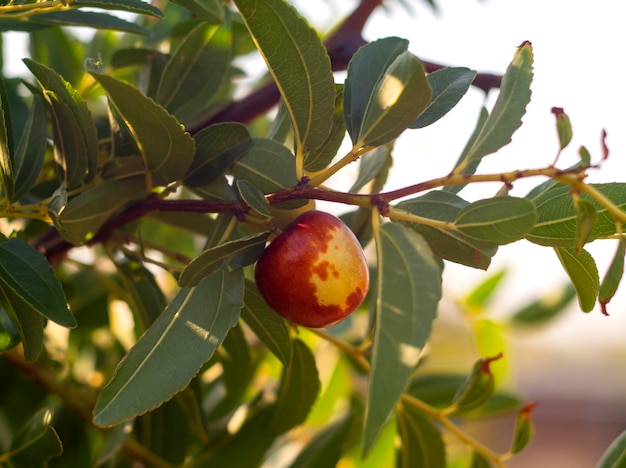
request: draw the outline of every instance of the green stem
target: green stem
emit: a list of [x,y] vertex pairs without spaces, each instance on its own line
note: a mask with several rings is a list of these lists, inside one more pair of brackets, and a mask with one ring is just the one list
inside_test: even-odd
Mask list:
[[391,206],[386,216],[390,219],[398,221],[404,221],[412,223],[430,226],[439,229],[449,231],[455,230],[455,226],[454,223],[427,218],[420,216],[411,213]]
[[360,157],[362,155],[374,149],[374,147],[366,146],[359,149],[354,148],[338,161],[315,176],[310,179],[309,184],[310,185],[315,187],[320,185],[331,177],[344,167],[353,162],[357,161]]

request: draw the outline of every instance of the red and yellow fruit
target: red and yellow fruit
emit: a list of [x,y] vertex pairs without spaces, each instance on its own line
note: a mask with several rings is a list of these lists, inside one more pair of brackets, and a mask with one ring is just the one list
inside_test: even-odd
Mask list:
[[255,278],[258,289],[269,305],[280,315],[297,324],[314,328],[325,327],[339,322],[359,307],[366,295],[369,287],[369,275],[366,260],[358,240],[346,225],[335,216],[321,211],[311,210],[301,215],[285,228],[283,232],[266,248],[256,264]]

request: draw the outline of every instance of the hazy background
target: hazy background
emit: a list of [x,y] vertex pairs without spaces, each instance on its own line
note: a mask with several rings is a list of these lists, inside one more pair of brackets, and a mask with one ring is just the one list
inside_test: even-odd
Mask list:
[[[601,159],[600,135],[605,128],[611,156],[588,179],[594,182],[626,181],[626,138],[624,112],[626,101],[623,68],[623,3],[614,1],[540,0],[437,0],[438,13],[417,0],[387,0],[387,8],[376,11],[365,29],[366,40],[395,35],[410,39],[410,50],[422,59],[447,65],[465,66],[481,72],[504,73],[518,45],[527,40],[532,42],[535,60],[531,102],[511,145],[486,158],[479,171],[483,173],[549,166],[559,148],[551,107],[562,107],[571,119],[575,137],[562,155],[559,166],[566,167],[575,162],[581,144],[591,152],[593,162]],[[510,383],[526,401],[539,401],[534,414],[538,434],[529,448],[511,463],[512,467],[539,467],[566,466],[570,468],[592,467],[611,440],[626,428],[626,298],[626,287],[622,287],[609,306],[610,317],[603,316],[597,309],[586,315],[573,306],[569,312],[541,331],[512,334],[506,358],[512,369]],[[462,315],[454,303],[489,275],[506,267],[508,274],[492,306],[494,313],[505,315],[532,298],[559,287],[567,280],[553,251],[523,241],[501,248],[487,273],[449,263],[446,267],[441,315],[433,350],[447,349],[445,353],[433,351],[434,366],[466,369],[478,356]],[[447,116],[429,128],[407,132],[397,144],[388,190],[446,174],[460,153],[475,124],[478,113],[486,98],[481,91],[471,89],[461,103]],[[295,5],[323,31],[356,5],[356,1],[298,0]],[[6,75],[16,75],[25,71],[19,60],[25,54],[22,34],[5,35]],[[495,438],[504,450],[510,442],[512,423],[508,416],[501,426],[480,426],[486,444]],[[615,249],[615,241],[591,243],[590,247],[602,276]],[[496,183],[467,188],[460,194],[470,200],[491,196],[500,188]],[[512,195],[522,196],[542,179],[515,182]],[[490,109],[496,94],[491,92],[486,102]],[[410,4],[412,13],[401,5]]]

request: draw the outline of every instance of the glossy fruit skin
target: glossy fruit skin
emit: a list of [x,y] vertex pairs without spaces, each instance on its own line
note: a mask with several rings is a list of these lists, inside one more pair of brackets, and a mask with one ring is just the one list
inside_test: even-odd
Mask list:
[[359,242],[347,226],[337,217],[321,211],[312,210],[302,214],[295,220],[264,250],[255,267],[255,278],[258,289],[270,307],[286,319],[303,326],[317,328],[329,326],[340,321],[356,310],[366,296],[369,286],[369,274],[366,260]]

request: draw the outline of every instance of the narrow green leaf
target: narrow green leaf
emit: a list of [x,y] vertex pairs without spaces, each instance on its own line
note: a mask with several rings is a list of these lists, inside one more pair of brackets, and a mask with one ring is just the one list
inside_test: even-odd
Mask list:
[[470,314],[475,311],[484,309],[489,301],[497,290],[507,273],[507,270],[503,268],[497,272],[488,276],[488,277],[479,283],[464,299],[464,305]]
[[23,59],[26,65],[37,79],[43,91],[51,110],[54,135],[54,142],[55,158],[62,170],[66,187],[72,188],[80,184],[86,177],[89,181],[94,177],[97,169],[98,149],[98,140],[96,127],[90,112],[85,102],[69,83],[53,70],[30,59]]
[[268,201],[263,194],[257,187],[246,180],[240,179],[236,181],[237,189],[242,199],[251,209],[264,216],[268,217],[272,217],[270,210],[270,206]]
[[537,217],[533,203],[526,199],[504,196],[480,200],[465,207],[458,214],[454,224],[461,236],[479,244],[494,245],[504,245],[521,239],[532,229],[535,224]]
[[477,73],[476,71],[460,67],[447,67],[433,72],[426,77],[432,89],[432,94],[430,102],[422,114],[408,127],[413,129],[426,127],[434,123],[450,111],[460,100],[465,94],[469,88]]
[[594,259],[585,249],[577,253],[572,249],[558,247],[554,249],[563,267],[570,278],[576,290],[581,310],[585,312],[590,312],[594,307],[599,290],[599,277],[597,268]]
[[135,320],[141,325],[141,329],[145,330],[155,321],[166,305],[165,297],[152,272],[139,262],[126,260],[119,262],[115,262],[119,276],[129,296],[129,302],[135,314]]
[[264,232],[259,234],[255,234],[221,244],[203,251],[200,255],[195,258],[183,269],[178,280],[179,285],[185,287],[195,286],[203,279],[216,271],[221,270],[229,271],[241,268],[246,265],[250,265],[256,261],[262,252],[269,236],[269,232]]
[[199,18],[211,24],[220,24],[224,19],[224,6],[220,0],[172,0],[173,3],[183,6]]
[[[141,175],[118,179],[108,180],[96,185],[73,198],[61,209],[56,209],[52,202],[49,208],[53,220],[59,232],[67,241],[79,245],[91,239],[110,216],[130,202],[145,197],[145,177]],[[58,200],[54,197],[52,201]]]
[[26,302],[38,313],[60,325],[71,328],[76,326],[75,316],[69,310],[61,284],[55,275],[47,259],[36,249],[18,238],[14,238],[0,244],[0,281]]
[[282,363],[286,367],[291,360],[292,352],[292,343],[288,327],[284,319],[270,308],[260,294],[256,286],[252,281],[246,280],[245,300],[241,315],[243,319],[255,334]]
[[360,164],[357,179],[349,190],[349,192],[357,192],[373,179],[384,169],[386,165],[390,164],[390,149],[386,146],[381,146],[367,153],[360,157]]
[[342,450],[343,446],[350,434],[355,419],[352,412],[345,417],[343,417],[337,421],[321,430],[303,449],[291,465],[291,468],[308,468],[337,466],[342,456]]
[[78,7],[91,7],[116,11],[125,11],[133,13],[149,15],[159,18],[163,18],[163,12],[156,7],[142,0],[74,0],[72,5]]
[[244,179],[253,184],[265,194],[274,192],[295,185],[297,181],[295,170],[295,158],[291,151],[281,144],[271,139],[256,138],[248,152],[234,163],[231,170],[236,179]]
[[557,133],[559,140],[560,146],[560,150],[566,148],[571,141],[573,134],[571,124],[569,118],[562,108],[554,107],[551,110],[556,118],[556,123]]
[[[577,212],[571,194],[571,188],[566,185],[558,184],[541,191],[533,191],[530,200],[536,205],[537,219],[535,226],[526,236],[528,240],[539,245],[570,248],[576,248]],[[580,199],[592,204],[597,212],[596,221],[587,238],[588,242],[615,234],[615,219],[606,209],[586,194],[579,194]],[[607,183],[605,184],[590,184],[592,188],[596,190],[611,201],[617,207],[623,210],[626,206],[626,183]]]
[[429,336],[441,294],[441,272],[427,244],[419,234],[399,224],[387,223],[381,226],[377,242],[378,276],[376,296],[375,327],[372,354],[372,367],[370,375],[364,433],[363,448],[366,453],[373,445],[382,427],[388,419],[401,395],[406,388],[421,351]]
[[43,101],[39,96],[34,96],[28,119],[24,127],[14,155],[13,167],[15,172],[15,187],[14,200],[18,200],[30,190],[37,180],[43,166],[46,148],[47,128],[45,109]]
[[595,468],[622,468],[626,467],[626,429],[612,441],[603,454]]
[[481,454],[475,451],[472,451],[471,459],[469,468],[492,468],[492,463]]
[[94,423],[103,426],[114,425],[157,407],[187,386],[189,382],[222,342],[230,328],[237,322],[243,302],[243,274],[242,269],[230,272],[220,271],[208,276],[194,288],[183,288],[120,363],[112,379],[101,392],[94,409]]
[[43,316],[17,294],[12,289],[0,284],[0,306],[10,321],[11,325],[16,327],[20,342],[22,343],[25,359],[32,362],[38,358],[43,348],[44,319]]
[[35,15],[31,17],[31,21],[45,25],[58,26],[83,26],[96,29],[113,30],[145,35],[148,35],[148,30],[136,23],[122,19],[116,16],[98,12],[67,9],[63,11],[40,14]]
[[162,185],[166,185],[183,177],[192,162],[195,149],[194,141],[173,116],[151,99],[141,94],[137,88],[114,78],[94,71],[90,71],[91,75],[101,84],[106,91],[111,104],[123,118],[139,147],[145,162],[150,171],[155,182]]
[[[8,350],[15,348],[22,340],[17,318],[16,318],[14,313],[10,313],[5,310],[7,308],[4,304],[5,299],[0,295],[0,354]],[[43,320],[40,315],[35,313],[40,318],[42,323],[41,327],[43,330]]]
[[495,380],[490,368],[492,361],[499,359],[501,354],[494,358],[479,359],[474,365],[470,373],[464,382],[458,389],[454,397],[453,405],[459,412],[466,412],[477,408],[483,405],[490,399],[494,392],[495,386]]
[[576,295],[574,287],[569,283],[553,291],[549,291],[545,296],[537,298],[521,308],[514,313],[511,318],[513,324],[517,326],[525,326],[540,325],[548,322],[562,313],[566,311],[568,306]]
[[206,186],[214,181],[225,172],[227,168],[248,151],[254,143],[248,131],[244,125],[237,123],[227,122],[208,126],[195,135],[196,146],[195,155],[192,163],[188,169],[184,179],[186,185],[192,187]]
[[525,42],[517,50],[502,79],[500,92],[492,110],[472,145],[467,152],[464,159],[464,165],[481,160],[484,156],[494,153],[510,142],[514,133],[521,126],[521,119],[524,114],[531,95],[530,87],[533,76],[532,68],[533,62],[533,54],[532,47],[529,42]]
[[60,456],[63,452],[63,448],[60,440],[54,428],[50,425],[52,418],[52,412],[48,409],[44,408],[35,413],[19,431],[11,443],[10,453],[12,453],[11,460],[16,466],[41,466],[52,458]]
[[235,0],[234,2],[258,48],[266,62],[283,98],[293,125],[297,152],[307,148],[314,148],[322,144],[329,134],[332,125],[335,97],[335,88],[330,61],[325,48],[317,34],[296,11],[293,7],[283,0]]
[[274,432],[267,430],[268,421],[272,413],[272,406],[265,407],[245,421],[242,427],[222,445],[212,458],[205,460],[206,466],[225,467],[257,467],[263,465],[263,461],[267,452],[275,441],[277,436]]
[[626,241],[622,237],[618,243],[617,249],[609,267],[600,285],[598,300],[602,309],[603,313],[608,314],[606,310],[606,306],[614,296],[623,276],[624,268],[624,257],[626,253]]
[[2,183],[1,191],[3,196],[9,201],[14,200],[14,194],[16,174],[14,171],[14,166],[13,161],[14,157],[13,152],[13,134],[11,122],[11,116],[9,107],[7,91],[5,87],[5,81],[0,76],[0,168]]
[[411,405],[403,404],[398,412],[397,421],[401,444],[397,460],[396,467],[401,468],[428,467],[446,467],[446,454],[445,447],[440,430],[436,427],[431,418]]
[[426,77],[424,68],[419,59],[406,50],[396,58],[383,73],[369,97],[369,101],[367,105],[359,133],[357,146],[378,146],[390,142],[404,132],[408,127],[424,110],[430,101],[432,91]]
[[346,128],[343,113],[343,86],[337,84],[337,94],[335,100],[335,107],[330,132],[322,144],[305,153],[304,165],[304,169],[308,171],[314,172],[322,170],[329,165],[337,154],[344,139],[346,132]]
[[[505,326],[497,320],[484,316],[477,319],[471,320],[471,326],[474,336],[474,340],[478,351],[481,356],[493,356],[508,355],[506,332]],[[506,380],[510,371],[509,366],[509,361],[505,359],[494,359],[490,364],[490,368],[491,372],[497,381],[502,381]]]
[[593,204],[587,201],[577,198],[575,201],[575,206],[577,215],[576,218],[576,230],[575,235],[576,243],[575,250],[579,253],[588,241],[597,219],[597,211]]
[[[458,171],[465,175],[469,175],[474,174],[479,165],[482,160],[475,160],[471,162],[466,162],[466,157],[469,151],[474,145],[486,122],[489,117],[489,113],[485,107],[482,107],[480,111],[479,116],[474,129],[469,139],[466,143],[454,167],[456,169],[463,165]],[[442,187],[442,191],[456,193],[460,192],[468,184],[461,184]]]
[[294,427],[304,422],[318,395],[320,388],[320,383],[315,359],[310,350],[300,339],[294,339],[292,346],[293,355],[289,365],[285,366],[281,378],[281,384],[271,418],[266,429],[275,434],[281,434]]
[[397,57],[408,50],[408,40],[395,37],[389,37],[370,42],[362,47],[353,55],[348,66],[343,96],[344,100],[343,109],[347,130],[354,146],[358,143],[367,107],[374,90],[384,73]]
[[162,105],[181,122],[189,122],[200,113],[208,108],[209,103],[223,82],[230,63],[232,38],[230,28],[226,25],[217,26],[202,22],[187,35],[168,62],[163,72],[155,100]]
[[511,453],[515,454],[520,452],[529,444],[534,432],[534,426],[531,419],[531,412],[535,405],[533,402],[524,406],[520,411],[517,416],[513,442],[511,450]]
[[[492,246],[475,245],[455,231],[435,228],[427,225],[412,223],[403,223],[404,225],[413,229],[423,236],[435,254],[445,259],[465,265],[486,270],[490,264],[491,259],[496,252],[497,248]],[[436,190],[419,197],[398,203],[395,207],[423,217],[452,223],[462,209],[470,203],[450,192]]]

